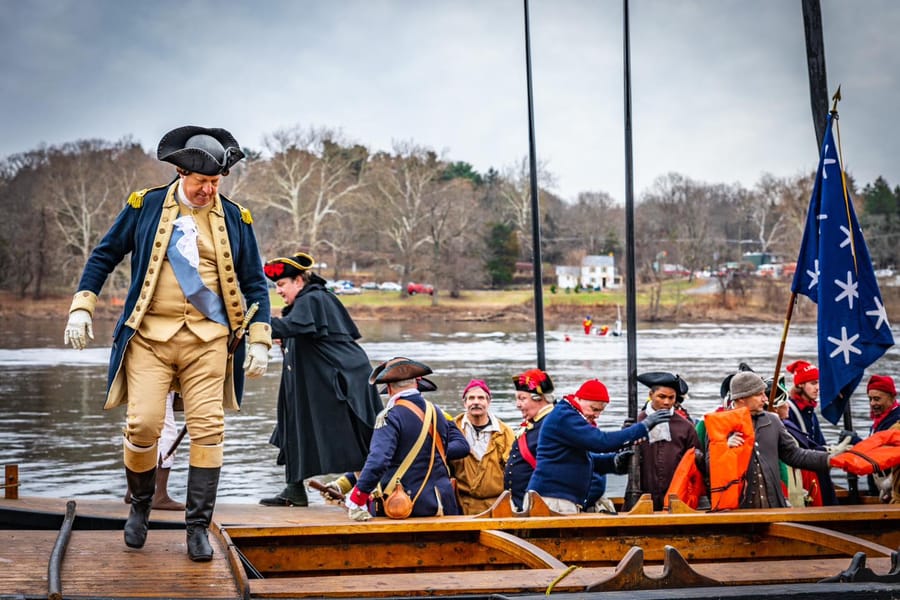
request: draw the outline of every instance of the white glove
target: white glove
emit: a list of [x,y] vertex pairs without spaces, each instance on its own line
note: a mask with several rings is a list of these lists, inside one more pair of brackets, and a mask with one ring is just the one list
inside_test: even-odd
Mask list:
[[92,328],[92,319],[91,315],[87,310],[81,309],[76,309],[70,313],[66,327],[64,337],[64,344],[70,344],[75,350],[83,350],[87,345],[87,338],[94,339]]
[[363,522],[371,519],[371,515],[366,507],[360,506],[351,500],[349,495],[345,499],[345,504],[348,509],[348,515],[351,520]]
[[263,376],[266,373],[268,361],[268,349],[265,344],[256,342],[249,345],[243,367],[248,378],[255,378]]
[[833,457],[844,452],[853,445],[851,438],[847,437],[843,439],[836,445],[830,445],[825,447],[828,453],[829,457]]

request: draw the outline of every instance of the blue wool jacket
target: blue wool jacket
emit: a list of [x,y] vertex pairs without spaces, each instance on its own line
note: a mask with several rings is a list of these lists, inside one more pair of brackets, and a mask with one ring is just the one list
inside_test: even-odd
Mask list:
[[[423,421],[407,407],[393,405],[378,416],[365,465],[357,478],[356,488],[362,492],[370,495],[380,482],[383,490],[389,484],[400,465],[412,449],[423,427]],[[447,467],[435,449],[435,457],[431,472],[413,509],[412,517],[437,515],[438,506],[435,490],[439,491],[445,515],[455,515],[459,512]],[[438,408],[437,429],[444,446],[447,461],[465,457],[469,452],[468,442],[453,422],[446,419]],[[401,479],[401,483],[412,499],[417,494],[428,472],[432,447],[429,435],[409,468]],[[425,412],[427,402],[419,392],[411,391],[402,397]]]
[[611,452],[648,435],[648,428],[642,423],[637,423],[625,429],[609,432],[604,432],[588,422],[582,414],[566,400],[561,400],[546,418],[540,432],[536,457],[537,465],[527,489],[537,491],[542,497],[563,498],[583,507],[589,494],[594,467],[591,453]]

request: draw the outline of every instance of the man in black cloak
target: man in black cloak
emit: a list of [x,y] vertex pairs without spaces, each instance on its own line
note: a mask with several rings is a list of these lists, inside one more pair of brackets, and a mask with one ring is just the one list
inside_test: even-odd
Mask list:
[[264,271],[286,303],[281,318],[272,318],[272,338],[281,340],[283,367],[277,406],[277,422],[269,443],[279,448],[277,464],[285,466],[286,488],[274,497],[260,500],[261,504],[269,506],[307,506],[308,502],[303,480],[317,475],[361,470],[365,462],[376,416],[383,408],[376,387],[367,381],[372,370],[368,356],[356,341],[361,335],[342,303],[325,286],[325,281],[311,270],[315,262],[310,255],[300,252],[290,257],[273,259],[265,264]]

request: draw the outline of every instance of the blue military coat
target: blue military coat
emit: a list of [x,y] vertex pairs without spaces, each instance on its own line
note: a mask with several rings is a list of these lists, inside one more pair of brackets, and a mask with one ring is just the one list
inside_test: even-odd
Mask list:
[[[121,365],[127,345],[137,330],[148,303],[143,296],[152,297],[159,269],[154,267],[167,247],[178,212],[177,200],[173,196],[174,184],[133,194],[109,230],[92,252],[85,266],[78,288],[79,292],[86,290],[98,295],[111,272],[127,255],[131,254],[131,280],[123,311],[114,331],[109,367],[106,409],[125,402],[126,390]],[[238,329],[245,314],[239,295],[244,295],[248,305],[258,301],[259,309],[250,323],[269,323],[271,311],[267,285],[249,213],[220,194],[220,213],[215,216],[224,222],[224,232],[214,227],[214,236],[227,236],[228,246],[217,256],[221,287],[231,330]],[[239,367],[226,374],[225,405],[236,408],[240,401],[243,387],[243,372]],[[233,357],[239,366],[243,363],[244,348],[241,344]]]
[[[357,479],[356,489],[370,495],[380,483],[382,489],[387,487],[400,465],[412,449],[423,427],[423,422],[418,415],[406,407],[395,405],[386,409],[378,417],[365,464]],[[438,506],[435,490],[439,492],[445,516],[459,514],[459,508],[451,485],[449,471],[436,450],[431,472],[413,509],[412,516],[433,516],[437,514]],[[444,445],[447,461],[465,457],[469,452],[468,442],[453,422],[446,419],[437,408],[438,413],[437,424],[438,433]],[[428,472],[432,449],[431,438],[426,436],[425,443],[400,481],[411,498],[418,492]],[[427,402],[419,392],[411,390],[401,396],[424,412]]]

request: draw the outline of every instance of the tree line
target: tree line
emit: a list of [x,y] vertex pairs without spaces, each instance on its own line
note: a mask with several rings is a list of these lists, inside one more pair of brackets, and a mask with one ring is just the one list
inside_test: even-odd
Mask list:
[[[247,156],[223,181],[220,191],[252,211],[256,233],[264,258],[305,250],[326,266],[323,276],[347,279],[362,271],[375,281],[425,281],[455,296],[463,289],[502,288],[513,284],[516,263],[531,261],[531,203],[528,158],[480,174],[468,162],[452,162],[413,141],[396,141],[390,151],[376,151],[346,140],[340,130],[295,126],[266,135],[261,149],[244,149]],[[129,137],[115,142],[93,139],[41,147],[0,160],[0,289],[35,298],[74,291],[84,262],[134,190],[164,184],[174,179],[174,168],[159,161]],[[697,181],[677,173],[662,174],[637,198],[635,212],[636,264],[643,280],[659,277],[659,256],[692,272],[739,260],[745,251],[769,252],[793,261],[803,234],[814,172],[783,178],[764,173],[752,187]],[[553,175],[539,163],[538,173],[544,271],[552,274],[552,265],[578,265],[586,254],[613,254],[621,273],[624,266],[625,208],[604,191],[584,191],[571,203],[552,194]],[[899,265],[900,189],[880,177],[857,192],[852,176],[848,181],[876,268]],[[114,294],[127,288],[129,266],[123,263],[106,286]]]

